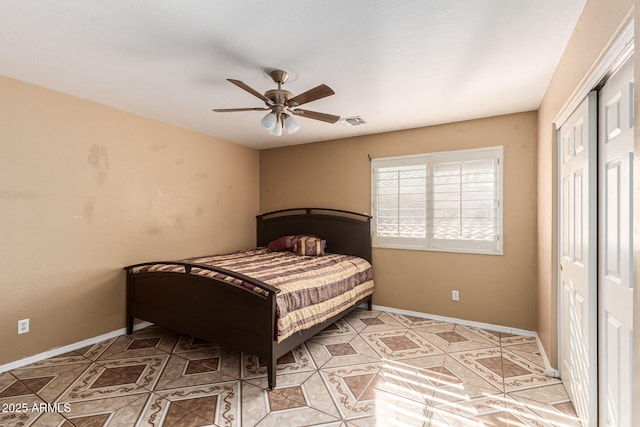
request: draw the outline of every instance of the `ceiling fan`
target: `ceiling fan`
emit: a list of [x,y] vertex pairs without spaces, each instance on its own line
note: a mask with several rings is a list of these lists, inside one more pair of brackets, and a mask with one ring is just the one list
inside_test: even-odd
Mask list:
[[315,87],[307,91],[295,96],[289,91],[282,89],[282,85],[288,80],[288,72],[281,70],[273,70],[269,74],[279,88],[266,91],[263,95],[240,80],[226,79],[231,83],[250,93],[265,102],[266,107],[244,108],[213,109],[217,112],[262,111],[271,110],[268,114],[264,116],[259,124],[273,135],[280,136],[284,128],[290,134],[294,133],[300,129],[300,125],[294,120],[293,115],[331,123],[335,123],[340,120],[340,116],[298,108],[301,105],[336,94],[331,88],[324,84]]

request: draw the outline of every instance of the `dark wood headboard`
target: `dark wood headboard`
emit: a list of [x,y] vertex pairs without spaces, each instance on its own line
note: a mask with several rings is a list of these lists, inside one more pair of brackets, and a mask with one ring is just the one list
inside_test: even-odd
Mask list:
[[371,217],[365,214],[341,210],[321,208],[296,208],[275,211],[257,215],[257,246],[267,246],[269,242],[282,236],[302,234],[315,235],[327,241],[327,252],[358,256],[372,262],[370,225]]

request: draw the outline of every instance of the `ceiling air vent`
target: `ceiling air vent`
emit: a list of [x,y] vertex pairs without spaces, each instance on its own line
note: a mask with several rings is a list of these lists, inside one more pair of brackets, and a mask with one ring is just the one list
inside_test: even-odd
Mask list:
[[354,127],[357,126],[362,125],[366,123],[362,117],[360,116],[354,116],[350,117],[344,118],[340,121],[345,125]]

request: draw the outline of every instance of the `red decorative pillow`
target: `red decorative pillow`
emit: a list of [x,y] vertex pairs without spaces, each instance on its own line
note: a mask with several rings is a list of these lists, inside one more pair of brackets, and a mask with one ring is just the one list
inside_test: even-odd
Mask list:
[[292,240],[293,240],[293,252],[298,255],[305,256],[324,256],[326,247],[326,240],[321,239],[315,236],[299,235],[301,236],[294,236]]
[[274,252],[293,251],[293,238],[296,236],[283,236],[278,239],[271,241],[268,245],[268,250]]

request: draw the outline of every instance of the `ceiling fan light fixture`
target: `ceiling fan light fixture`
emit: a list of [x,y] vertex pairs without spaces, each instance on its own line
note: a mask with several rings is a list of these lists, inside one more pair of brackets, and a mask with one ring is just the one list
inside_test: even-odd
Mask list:
[[287,81],[289,76],[285,70],[271,70],[269,76],[277,85],[277,89],[271,89],[262,94],[242,81],[228,78],[227,81],[265,102],[265,107],[232,108],[212,109],[216,112],[266,111],[271,110],[260,121],[260,126],[275,136],[281,136],[285,127],[288,134],[295,134],[301,127],[293,117],[294,115],[333,124],[340,120],[340,116],[298,108],[299,106],[336,94],[327,84],[321,84],[295,96],[289,91],[281,87]]
[[268,114],[264,116],[262,120],[260,121],[260,125],[265,129],[270,131],[273,130],[277,123],[279,122],[277,117],[275,113],[271,112],[268,113]]
[[293,117],[292,115],[286,115],[286,119],[285,117],[284,122],[288,134],[293,134],[299,130],[300,126],[297,122]]
[[283,127],[281,122],[280,120],[276,120],[276,122],[273,128],[270,130],[269,131],[270,134],[276,136],[281,136],[282,134]]

